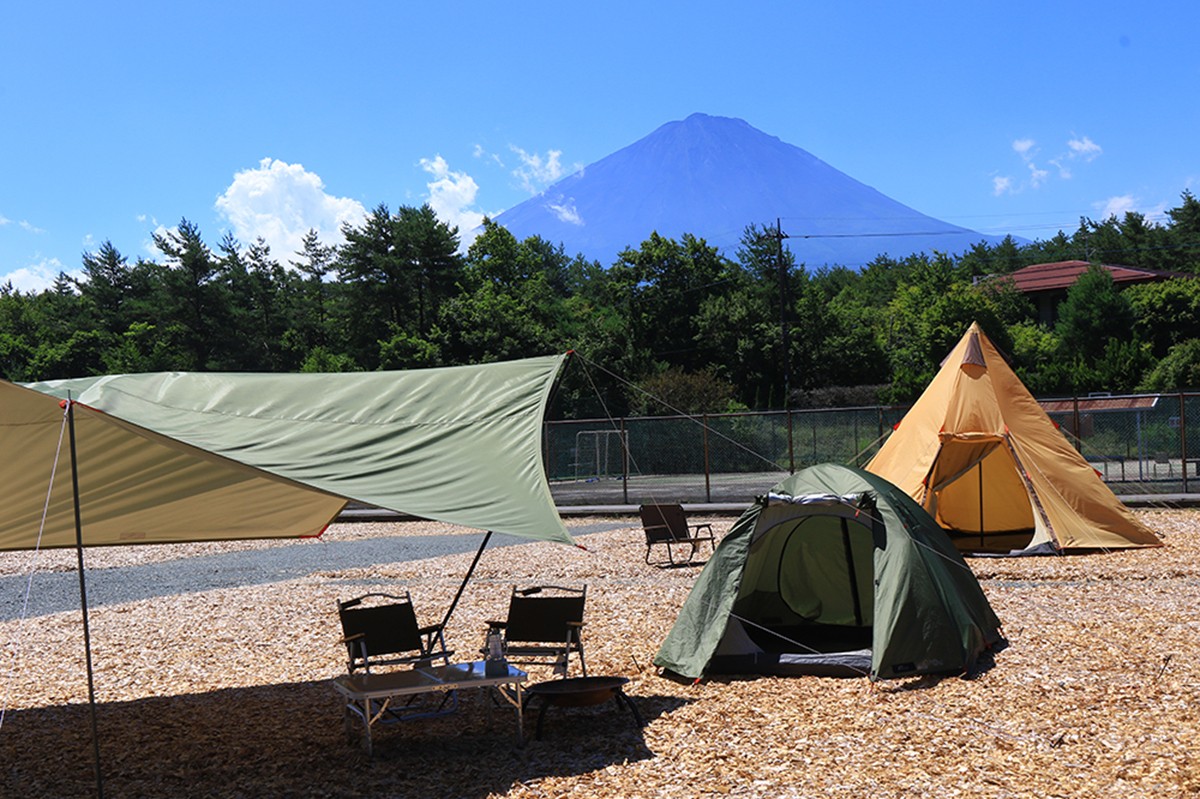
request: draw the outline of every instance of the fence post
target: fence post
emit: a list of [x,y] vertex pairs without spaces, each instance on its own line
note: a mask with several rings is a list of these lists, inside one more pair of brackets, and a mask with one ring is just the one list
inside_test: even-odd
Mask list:
[[706,504],[711,502],[710,467],[709,438],[708,436],[709,424],[709,419],[708,414],[702,414],[703,448]]
[[1073,423],[1075,444],[1076,450],[1082,452],[1080,432],[1079,399],[1077,395],[1073,395]]
[[857,411],[853,411],[854,442],[851,454],[851,458],[856,460],[859,450],[859,420]]
[[789,474],[795,474],[795,469],[794,447],[793,432],[793,417],[790,408],[785,410],[787,435],[788,441]]
[[1185,495],[1189,492],[1188,476],[1189,470],[1186,429],[1186,399],[1182,389],[1179,393],[1179,427],[1182,479],[1182,490]]
[[621,417],[619,434],[621,442],[622,458],[622,482],[623,504],[629,504],[629,449],[626,425],[626,417]]
[[812,423],[811,427],[812,431],[812,458],[810,463],[818,463],[817,454],[817,440],[816,417],[815,412],[811,414]]

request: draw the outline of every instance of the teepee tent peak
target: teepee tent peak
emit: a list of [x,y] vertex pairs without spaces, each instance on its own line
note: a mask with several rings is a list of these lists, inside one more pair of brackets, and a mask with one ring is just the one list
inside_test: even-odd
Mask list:
[[987,365],[986,360],[979,341],[980,330],[977,323],[972,323],[971,329],[967,333],[967,348],[963,351],[960,364],[962,368],[969,366],[977,366],[986,369]]
[[1029,392],[978,323],[973,323],[943,362],[941,368],[866,468],[900,487],[930,513],[962,550],[996,552],[1045,548],[1060,551],[1160,546],[1160,540],[1117,499],[1090,465],[1068,441]]

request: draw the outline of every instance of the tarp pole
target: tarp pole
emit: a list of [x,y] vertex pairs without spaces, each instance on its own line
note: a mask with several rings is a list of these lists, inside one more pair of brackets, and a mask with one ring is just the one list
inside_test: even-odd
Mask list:
[[477,552],[444,617],[442,623],[443,630],[448,623],[466,587],[472,576],[478,562],[492,535],[492,531],[487,531]]
[[90,639],[90,629],[84,569],[82,533],[75,427],[73,410],[74,404],[68,392],[67,407],[74,515],[77,560],[88,685],[90,719],[93,747],[94,767],[97,797],[103,798],[103,783],[100,754],[92,654]]

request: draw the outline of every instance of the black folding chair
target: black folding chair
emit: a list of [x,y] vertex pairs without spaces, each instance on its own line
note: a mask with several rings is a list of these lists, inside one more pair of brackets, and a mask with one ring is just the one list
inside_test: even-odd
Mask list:
[[[663,544],[667,546],[668,563],[673,566],[690,563],[697,553],[701,543],[707,541],[715,552],[714,536],[711,523],[689,524],[681,504],[648,504],[638,507],[646,539],[646,553],[645,560],[649,565],[652,546]],[[689,549],[687,560],[676,561],[673,549],[674,545],[686,545]]]
[[555,673],[563,677],[567,676],[571,654],[577,652],[583,676],[587,675],[581,634],[582,630],[587,585],[577,589],[557,586],[537,586],[521,589],[513,587],[506,621],[489,621],[489,632],[498,631],[504,636],[506,658],[514,664],[544,664],[553,665]]
[[346,646],[348,657],[348,670],[351,674],[360,667],[370,674],[372,667],[386,666],[448,664],[453,651],[447,651],[441,623],[419,627],[409,593],[402,596],[380,593],[371,593],[338,603],[338,611],[343,633],[342,643]]

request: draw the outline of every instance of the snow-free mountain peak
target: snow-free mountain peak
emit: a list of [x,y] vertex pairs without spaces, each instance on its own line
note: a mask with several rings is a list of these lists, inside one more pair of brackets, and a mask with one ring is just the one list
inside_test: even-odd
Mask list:
[[798,262],[814,267],[837,264],[859,268],[883,252],[898,258],[920,251],[961,252],[982,240],[999,240],[927,216],[894,200],[838,170],[803,149],[761,131],[740,119],[695,113],[680,121],[668,122],[641,139],[555,183],[541,193],[498,215],[495,220],[521,239],[535,234],[564,246],[569,256],[579,252],[608,266],[625,247],[636,248],[654,232],[675,238],[690,232],[734,256],[746,225],[773,226],[779,218]]

